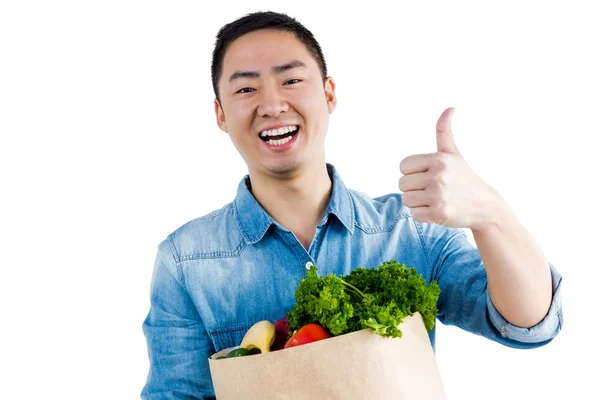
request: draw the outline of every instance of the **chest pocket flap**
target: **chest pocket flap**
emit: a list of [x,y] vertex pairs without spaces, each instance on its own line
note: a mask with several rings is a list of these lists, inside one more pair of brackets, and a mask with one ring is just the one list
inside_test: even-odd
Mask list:
[[209,334],[217,352],[227,348],[239,346],[242,341],[244,336],[253,324],[251,322],[246,324],[242,324],[227,328],[222,328],[209,331]]

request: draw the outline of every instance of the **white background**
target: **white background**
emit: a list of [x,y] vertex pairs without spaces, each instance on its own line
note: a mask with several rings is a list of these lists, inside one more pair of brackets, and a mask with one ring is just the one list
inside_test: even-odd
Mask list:
[[181,224],[230,202],[247,168],[228,138],[215,124],[209,62],[216,33],[222,25],[251,11],[270,10],[289,13],[312,30],[322,45],[330,72],[337,84],[338,108],[332,116],[326,141],[327,159],[338,168],[347,186],[375,196],[397,191],[398,163],[408,155],[435,151],[435,122],[446,107],[456,107],[453,128],[457,145],[473,169],[500,192],[564,277],[564,327],[562,333],[547,346],[534,350],[514,350],[454,328],[438,325],[437,359],[449,399],[538,399],[589,398],[597,395],[598,328],[597,307],[599,218],[597,204],[600,67],[598,48],[600,25],[592,2],[457,2],[373,1],[341,6],[329,2],[215,1],[209,6],[197,1],[141,1],[53,2],[4,1],[0,7],[0,129],[1,217],[0,336],[1,399],[138,399],[149,367],[141,325],[149,308],[149,287],[157,244]]

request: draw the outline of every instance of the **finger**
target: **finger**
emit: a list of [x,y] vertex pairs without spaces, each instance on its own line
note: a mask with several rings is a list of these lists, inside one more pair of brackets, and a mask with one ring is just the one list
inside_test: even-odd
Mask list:
[[419,155],[412,155],[404,158],[400,164],[400,172],[405,175],[422,172],[428,171],[430,166],[430,158],[428,154],[421,154]]
[[432,222],[430,216],[430,207],[428,206],[421,206],[423,207],[418,207],[412,208],[411,212],[414,219],[420,222],[425,223],[430,223]]
[[398,185],[400,191],[405,192],[416,190],[422,190],[426,189],[428,180],[428,173],[424,172],[420,172],[402,176],[399,180]]
[[451,107],[445,110],[440,117],[436,125],[436,136],[437,148],[438,152],[459,153],[457,146],[455,142],[452,130],[452,118],[454,114],[455,109]]
[[403,193],[401,198],[403,204],[407,207],[411,208],[429,206],[429,197],[425,190],[414,190]]

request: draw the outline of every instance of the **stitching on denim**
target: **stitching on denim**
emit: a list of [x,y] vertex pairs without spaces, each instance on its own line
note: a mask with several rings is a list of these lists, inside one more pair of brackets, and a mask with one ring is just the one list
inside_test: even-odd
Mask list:
[[223,328],[219,328],[212,330],[208,331],[210,335],[217,335],[234,333],[239,332],[245,330],[253,325],[253,323],[240,323],[242,324],[237,324],[230,327]]
[[[239,323],[231,326],[209,330],[207,330],[209,335],[216,335],[236,333],[242,331],[246,330],[255,324],[255,322],[251,321],[249,322]],[[259,314],[256,318],[256,320],[268,320],[270,317],[265,314]]]
[[[351,209],[352,213],[352,217],[354,221],[355,226],[362,230],[363,232],[371,234],[374,233],[388,232],[394,229],[398,222],[402,219],[412,218],[410,214],[405,212],[401,212],[392,223],[392,224],[384,227],[370,226],[365,225],[358,221],[354,212],[354,201],[352,196],[349,196],[353,205]],[[367,201],[372,202],[375,200],[370,198],[365,193],[354,190],[349,189],[348,192],[354,194],[358,197],[366,198]],[[378,202],[389,198],[395,196],[395,194],[391,193],[386,195],[378,197],[377,200]]]
[[233,208],[236,221],[241,232],[243,237],[248,241],[250,241],[249,238],[249,236],[245,230],[239,218],[239,214],[237,206],[237,204],[233,203]]
[[350,205],[351,217],[351,226],[353,223],[356,227],[355,209],[354,211],[355,205],[354,201],[351,195],[351,191],[349,190],[348,189],[347,193],[351,206]]
[[232,251],[218,251],[206,253],[196,253],[185,255],[181,257],[181,262],[194,260],[199,259],[223,258],[227,258],[238,257],[241,253],[241,251],[246,247],[246,243],[243,239],[238,246]]
[[374,233],[388,232],[394,229],[398,222],[399,221],[403,219],[407,219],[411,217],[410,216],[406,214],[401,214],[391,223],[393,224],[383,227],[364,226],[358,221],[355,222],[356,226],[364,232],[369,234]]
[[202,216],[196,219],[197,221],[201,221],[213,219],[228,211],[232,206],[232,204],[231,203],[219,210],[216,210],[204,216]]
[[[257,242],[259,240],[258,236],[256,237],[251,237],[244,228],[239,217],[239,212],[237,208],[237,205],[234,204],[234,213],[239,227],[242,234],[246,240],[247,241],[253,243]],[[267,220],[263,218],[264,223],[260,229],[262,233],[261,238],[265,234],[271,223]]]
[[[305,254],[301,252],[298,250],[296,245],[292,244],[290,244],[288,240],[286,235],[278,230],[279,229],[274,229],[274,230],[278,236],[279,235],[284,242],[292,249],[298,260],[301,265],[302,269],[303,268],[305,267],[301,264],[304,262],[305,258]],[[310,253],[308,256],[310,257]]]
[[427,262],[429,265],[429,269],[432,275],[433,273],[433,266],[431,263],[429,252],[427,250],[425,242],[424,235],[420,226],[417,221],[412,218],[411,218],[419,235],[420,242]]
[[181,263],[177,263],[176,265],[178,276],[182,285],[183,289],[187,291],[187,289],[185,279],[182,268]]
[[[262,229],[261,227],[261,233],[262,231],[261,239],[265,235],[270,225],[270,222],[267,220],[265,220],[265,224],[264,222]],[[256,241],[260,240],[257,237]]]
[[184,290],[188,291],[187,290],[184,273],[183,272],[182,267],[180,262],[181,258],[177,252],[174,244],[172,234],[168,236],[168,241],[170,249],[175,260],[175,262],[178,278]]
[[174,235],[170,234],[167,241],[170,249],[172,253],[172,257],[173,257],[175,263],[177,263],[180,261],[180,257],[176,249],[174,243],[173,236]]

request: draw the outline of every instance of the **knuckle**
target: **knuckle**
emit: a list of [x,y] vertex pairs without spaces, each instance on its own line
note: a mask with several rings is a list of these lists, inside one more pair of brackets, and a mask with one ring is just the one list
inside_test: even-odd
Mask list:
[[402,203],[404,205],[407,207],[410,207],[410,200],[408,194],[409,193],[403,193],[401,197]]
[[436,190],[440,190],[447,186],[448,182],[448,178],[447,174],[443,173],[437,173],[431,180],[431,187]]
[[442,170],[443,171],[447,169],[449,163],[449,159],[447,154],[443,153],[433,153],[431,157],[431,162],[434,168],[438,170]]
[[448,195],[445,193],[440,191],[438,199],[439,197],[438,203],[442,213],[446,211],[449,201],[448,200]]
[[432,213],[434,220],[439,221],[446,221],[448,218],[448,213],[445,207],[438,205],[437,207],[433,208]]
[[402,202],[405,206],[410,208],[411,207],[414,205],[412,197],[410,193],[404,193],[402,196]]
[[425,207],[423,207],[416,210],[415,210],[417,214],[415,218],[416,219],[420,222],[427,223],[434,223],[435,221],[432,214],[430,209]]
[[431,200],[431,201],[436,203],[440,201],[444,195],[443,192],[442,188],[436,185],[432,185],[428,190]]
[[411,211],[414,219],[420,222],[426,222],[425,216],[422,208],[418,208],[420,209],[414,209]]

